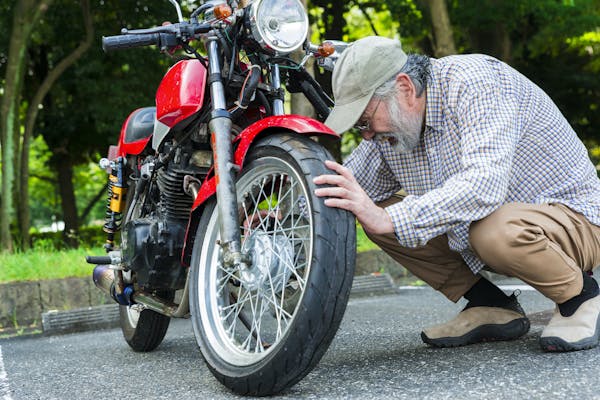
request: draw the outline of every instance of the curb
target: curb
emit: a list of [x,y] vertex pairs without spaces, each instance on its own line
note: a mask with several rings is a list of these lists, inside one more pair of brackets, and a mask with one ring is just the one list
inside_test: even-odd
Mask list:
[[42,330],[45,335],[51,335],[78,332],[101,329],[107,329],[116,327],[119,323],[119,308],[118,304],[108,304],[99,306],[75,309],[66,311],[52,311],[42,314]]
[[[44,335],[55,335],[94,330],[115,328],[119,326],[119,306],[116,304],[110,304],[91,307],[81,308],[65,311],[58,311],[54,310],[42,314],[42,329]],[[374,274],[355,276],[350,294],[350,298],[399,294],[399,288],[395,285],[391,276],[386,273],[372,273]]]

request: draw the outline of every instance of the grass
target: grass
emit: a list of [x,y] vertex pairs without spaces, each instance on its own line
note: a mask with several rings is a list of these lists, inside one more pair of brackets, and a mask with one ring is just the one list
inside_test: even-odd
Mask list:
[[369,239],[364,231],[364,229],[358,223],[357,225],[357,252],[362,252],[366,251],[379,249],[379,247]]
[[[90,249],[54,250],[47,248],[38,248],[34,250],[14,254],[0,253],[0,283],[57,279],[72,277],[90,277],[95,266],[85,263],[85,255],[105,255],[104,250],[100,248]],[[357,224],[357,251],[362,252],[379,248],[368,239],[361,226]]]
[[106,254],[102,248],[94,249],[79,249],[56,251],[58,250],[33,250],[14,254],[0,253],[0,283],[20,281],[31,281],[55,279],[59,279],[69,277],[87,277],[91,276],[94,266],[85,262],[85,255],[101,255]]

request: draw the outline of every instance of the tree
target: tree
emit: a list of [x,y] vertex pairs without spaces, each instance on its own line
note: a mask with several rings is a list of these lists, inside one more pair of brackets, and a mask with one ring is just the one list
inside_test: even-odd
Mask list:
[[456,26],[460,26],[459,45],[464,51],[491,54],[507,62],[523,73],[547,92],[582,139],[599,143],[600,137],[597,127],[600,123],[600,116],[597,110],[600,105],[600,82],[598,75],[600,66],[600,0],[561,1],[549,0],[510,2],[495,0],[456,0],[450,14]]
[[[82,215],[78,211],[73,171],[76,166],[98,160],[100,155],[104,156],[109,145],[116,143],[121,126],[129,113],[140,106],[152,105],[156,87],[171,61],[152,47],[108,54],[103,53],[100,47],[100,36],[117,35],[122,27],[133,28],[154,26],[171,17],[174,10],[170,4],[163,0],[148,1],[107,1],[93,4],[92,11],[96,33],[93,46],[87,51],[85,59],[81,59],[62,74],[49,91],[43,102],[35,130],[42,135],[52,155],[48,165],[56,174],[62,219],[65,223],[65,239],[75,245],[72,233],[77,233]],[[75,47],[85,34],[82,27],[62,31],[51,28],[62,26],[76,19],[81,11],[71,1],[62,0],[66,6],[53,8],[47,17],[49,29],[39,36],[37,45],[31,55],[32,67],[38,76],[47,76],[51,70],[50,66],[55,65],[65,57],[65,49]],[[105,180],[98,181],[90,199],[104,186]],[[39,82],[31,82],[32,86],[39,87]]]
[[39,108],[44,98],[58,78],[86,52],[92,44],[94,32],[90,8],[89,0],[81,0],[81,6],[83,17],[83,24],[85,27],[85,39],[68,55],[64,58],[51,70],[48,73],[30,102],[28,106],[24,132],[22,140],[20,166],[20,183],[19,187],[20,199],[18,208],[19,222],[19,228],[21,236],[21,245],[23,249],[28,249],[30,240],[29,237],[30,219],[29,202],[29,155],[30,141],[34,130]]
[[454,40],[453,30],[450,21],[447,5],[445,0],[425,0],[430,13],[433,33],[434,53],[435,57],[441,57],[453,54],[456,54],[456,48]]
[[2,148],[2,202],[0,208],[0,249],[12,251],[12,239],[10,231],[10,223],[13,217],[13,183],[15,175],[14,163],[16,150],[18,145],[17,137],[19,133],[19,113],[20,91],[22,86],[26,63],[26,52],[34,27],[48,7],[52,0],[21,0],[14,6],[12,28],[10,38],[3,97],[0,106],[0,144]]

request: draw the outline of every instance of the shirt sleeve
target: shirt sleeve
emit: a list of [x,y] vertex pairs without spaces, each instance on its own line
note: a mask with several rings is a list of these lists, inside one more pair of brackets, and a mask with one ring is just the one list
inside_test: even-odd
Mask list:
[[386,208],[393,221],[396,236],[400,244],[407,247],[416,247],[425,245],[431,238],[447,233],[451,250],[463,251],[469,248],[468,237],[469,224],[488,215],[500,206],[506,198],[515,150],[520,137],[516,116],[518,112],[516,99],[501,90],[497,83],[488,80],[479,84],[460,88],[457,94],[458,99],[454,108],[448,111],[450,120],[457,124],[460,135],[460,152],[461,170],[446,180],[442,186],[419,196],[407,196],[403,202],[397,203]]
[[344,166],[350,169],[359,184],[373,201],[377,202],[385,200],[401,189],[400,185],[388,165],[385,161],[381,152],[374,141],[362,140],[355,150],[351,153],[345,161]]

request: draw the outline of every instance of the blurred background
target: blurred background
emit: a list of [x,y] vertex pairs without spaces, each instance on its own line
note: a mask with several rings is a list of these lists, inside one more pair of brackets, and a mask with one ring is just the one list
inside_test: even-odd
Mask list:
[[[106,155],[108,145],[116,143],[123,121],[136,108],[154,104],[154,93],[162,76],[175,61],[152,47],[106,54],[101,50],[101,37],[118,34],[121,28],[151,27],[176,18],[175,8],[166,0],[0,0],[0,160],[2,164],[0,195],[0,253],[24,252],[32,247],[51,251],[56,248],[103,245],[104,237],[101,230],[106,200],[106,173],[97,167],[98,160]],[[464,53],[487,53],[507,62],[535,82],[551,96],[586,145],[595,164],[600,163],[600,0],[332,0],[305,0],[311,23],[311,40],[316,43],[329,39],[352,41],[370,34],[400,38],[406,50],[436,57]],[[358,144],[359,136],[351,132],[340,142],[328,146],[340,160]],[[288,106],[292,112],[311,115],[310,107],[300,97],[289,97]],[[330,90],[330,75],[314,66],[310,68],[325,90]],[[185,16],[201,3],[197,1],[181,1]]]

